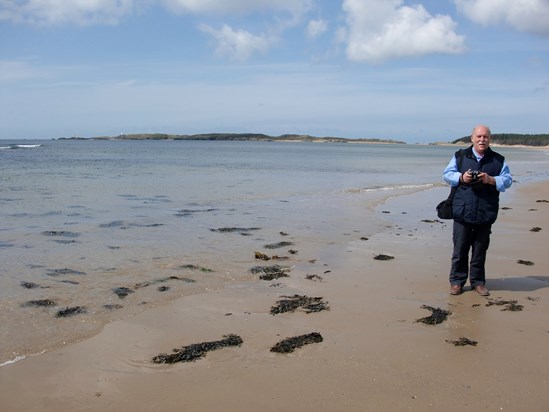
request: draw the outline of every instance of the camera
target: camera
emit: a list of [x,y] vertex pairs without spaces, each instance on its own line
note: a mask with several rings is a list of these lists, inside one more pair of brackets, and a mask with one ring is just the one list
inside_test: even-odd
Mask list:
[[478,170],[472,170],[469,172],[472,178],[472,183],[474,183],[478,181],[479,175],[482,172]]

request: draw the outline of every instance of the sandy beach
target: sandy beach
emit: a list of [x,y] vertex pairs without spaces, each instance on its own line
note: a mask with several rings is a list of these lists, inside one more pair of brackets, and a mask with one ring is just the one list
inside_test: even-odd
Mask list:
[[[448,276],[451,248],[451,221],[437,221],[433,208],[449,191],[440,187],[390,199],[375,208],[388,226],[380,234],[349,233],[349,242],[340,253],[323,255],[304,245],[296,245],[302,252],[292,257],[290,277],[269,281],[230,282],[225,288],[182,298],[169,305],[147,310],[133,317],[111,323],[92,338],[0,368],[0,409],[4,411],[255,411],[507,411],[546,411],[549,404],[549,261],[546,256],[549,239],[549,181],[527,185],[516,184],[501,197],[500,217],[494,226],[487,264],[487,286],[492,293],[487,299],[469,290],[459,296],[448,295]],[[152,357],[188,345],[219,340],[230,333],[242,337],[243,344],[212,351],[196,361],[171,364],[154,364]],[[322,298],[330,308],[315,313],[293,312],[272,315],[269,309],[284,297],[296,294]],[[269,351],[282,339],[318,332],[324,341],[303,346],[286,355]],[[424,305],[451,312],[441,324],[429,325],[416,321],[432,314]],[[477,345],[455,346],[462,337]],[[390,260],[374,260],[379,253],[395,258]]]

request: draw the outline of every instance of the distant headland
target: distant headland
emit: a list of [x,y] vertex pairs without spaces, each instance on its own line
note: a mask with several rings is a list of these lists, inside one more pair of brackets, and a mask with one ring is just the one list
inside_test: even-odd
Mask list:
[[215,141],[270,141],[293,142],[346,143],[369,143],[406,144],[402,141],[379,139],[355,139],[336,137],[317,137],[309,135],[287,134],[278,136],[274,136],[258,133],[213,133],[186,135],[155,133],[148,134],[122,134],[110,137],[106,136],[86,138],[80,137],[59,138],[58,140],[155,140],[192,140]]
[[[86,138],[84,137],[63,137],[53,140],[191,140],[214,141],[250,141],[293,142],[336,143],[368,143],[391,144],[408,144],[403,141],[388,139],[366,138],[357,138],[357,139],[337,137],[318,137],[309,135],[289,134],[285,134],[278,136],[274,136],[258,133],[212,133],[187,135],[156,133],[143,133],[139,134],[122,134],[115,136],[103,136]],[[545,146],[549,146],[549,134],[492,134],[492,143],[502,145],[518,145],[540,147]],[[441,142],[431,144],[468,144],[470,141],[470,136],[465,136],[452,141],[443,143]]]

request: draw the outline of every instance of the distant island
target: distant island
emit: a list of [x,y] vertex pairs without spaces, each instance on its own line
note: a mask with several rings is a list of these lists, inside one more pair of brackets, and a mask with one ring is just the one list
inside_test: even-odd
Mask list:
[[265,134],[255,133],[214,133],[185,135],[173,134],[151,133],[149,134],[123,134],[116,136],[107,136],[86,138],[80,137],[59,138],[58,140],[196,140],[219,141],[265,141],[300,142],[340,143],[375,143],[398,144],[407,144],[402,141],[380,139],[355,139],[336,137],[317,137],[308,135],[286,134],[278,136],[270,136]]
[[[406,144],[406,142],[391,139],[361,138],[357,139],[337,137],[317,137],[309,135],[287,134],[278,136],[274,136],[258,133],[215,133],[184,135],[176,134],[151,133],[143,133],[139,134],[122,134],[115,136],[104,136],[87,138],[81,137],[61,137],[56,140],[192,140],[215,141],[260,141],[283,142],[304,142],[327,143],[368,143],[391,144]],[[492,134],[492,143],[504,145],[517,145],[541,147],[545,146],[549,146],[549,134]],[[455,144],[466,144],[470,143],[470,136],[466,136],[448,143]]]

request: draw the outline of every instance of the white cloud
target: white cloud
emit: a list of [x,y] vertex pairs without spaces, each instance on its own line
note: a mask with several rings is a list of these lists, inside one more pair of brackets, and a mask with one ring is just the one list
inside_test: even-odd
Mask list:
[[308,10],[312,5],[312,0],[159,0],[169,8],[176,11],[194,13],[211,13],[209,12],[221,13],[248,12],[262,10],[269,10],[288,11],[294,13],[302,13]]
[[312,39],[316,38],[323,34],[327,29],[327,24],[325,20],[319,19],[317,20],[310,20],[307,26],[307,36]]
[[67,23],[84,25],[89,24],[116,24],[122,16],[130,12],[133,8],[134,0],[0,0],[0,21],[4,20],[19,23],[24,23],[42,25],[48,25],[63,24]]
[[347,55],[350,60],[377,63],[390,59],[408,56],[417,56],[435,53],[441,53],[456,54],[464,51],[464,37],[455,33],[456,23],[448,16],[441,15],[433,16],[428,13],[422,5],[416,5],[412,7],[402,5],[403,0],[344,0],[342,6],[345,13],[348,27],[346,31]]
[[253,54],[259,52],[266,52],[271,45],[276,42],[276,38],[270,38],[264,35],[256,35],[244,30],[236,30],[225,24],[221,29],[216,30],[211,27],[203,24],[200,29],[213,36],[217,43],[216,52],[219,56],[228,56],[236,60],[241,61],[247,60]]
[[[0,0],[0,21],[41,25],[76,24],[80,25],[103,24],[117,24],[121,18],[135,11],[157,5],[175,13],[187,13],[202,16],[210,14],[233,14],[264,13],[263,17],[271,18],[273,23],[266,26],[265,33],[257,35],[243,29],[235,29],[225,24],[219,30],[205,24],[199,26],[203,31],[209,33],[217,41],[216,54],[223,56],[228,56],[241,61],[248,59],[253,54],[266,51],[287,29],[295,26],[301,22],[303,17],[313,6],[315,0],[124,0]],[[320,26],[316,28],[318,33],[322,29]]]
[[99,24],[117,24],[121,18],[131,13],[137,8],[158,5],[176,13],[191,13],[195,14],[214,13],[245,13],[263,11],[288,12],[294,17],[304,15],[313,5],[313,0],[157,0],[0,0],[0,21],[41,25],[76,24],[84,25]]
[[504,23],[521,31],[545,35],[549,35],[549,0],[454,0],[459,11],[473,21],[485,25]]

